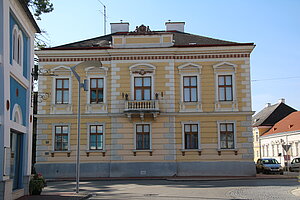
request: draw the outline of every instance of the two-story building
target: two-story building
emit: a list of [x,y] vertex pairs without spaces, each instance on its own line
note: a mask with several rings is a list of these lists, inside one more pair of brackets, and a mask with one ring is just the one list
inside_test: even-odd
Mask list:
[[[253,132],[253,137],[254,157],[254,161],[257,161],[257,159],[270,156],[266,153],[265,148],[266,147],[262,148],[261,137],[264,133],[268,132],[275,124],[293,112],[298,111],[286,104],[285,99],[278,99],[278,103],[272,105],[271,103],[267,103],[263,109],[254,115],[252,120]],[[278,153],[281,153],[281,156],[283,156],[281,149]],[[277,156],[281,157],[277,153],[276,157]]]
[[32,135],[31,131],[32,127],[31,90],[31,70],[33,65],[34,45],[34,36],[36,32],[41,32],[27,7],[26,3],[21,0],[1,0],[0,3],[0,199],[8,200],[17,198],[28,193],[28,184],[31,172],[31,153]]
[[[129,31],[129,23],[111,23],[111,34],[60,46],[49,48],[36,52],[39,58],[39,68],[54,75],[39,77],[39,92],[48,94],[49,98],[38,104],[37,156],[36,170],[49,178],[66,177],[75,177],[75,170],[77,143],[78,83],[70,68],[79,64],[78,73],[85,81],[88,91],[81,90],[80,159],[80,177],[135,177],[158,176],[255,176],[255,168],[253,158],[253,144],[251,124],[252,119],[250,77],[250,55],[255,46],[253,43],[239,43],[210,38],[184,32],[184,22],[167,22],[165,31],[152,31],[144,25],[139,26],[133,31]],[[85,65],[85,61],[101,61],[101,67]]]

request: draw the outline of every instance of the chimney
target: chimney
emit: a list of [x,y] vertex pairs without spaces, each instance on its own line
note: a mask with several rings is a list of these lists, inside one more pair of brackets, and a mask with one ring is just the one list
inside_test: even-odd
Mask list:
[[184,28],[185,22],[169,22],[171,21],[165,23],[166,27],[166,31],[175,31],[184,32]]
[[271,105],[271,103],[266,103],[265,108],[272,106]]
[[111,33],[122,32],[129,32],[129,23],[127,22],[122,22],[118,23],[110,23],[111,27]]
[[284,103],[285,105],[285,100],[286,99],[282,98],[278,100],[278,103]]

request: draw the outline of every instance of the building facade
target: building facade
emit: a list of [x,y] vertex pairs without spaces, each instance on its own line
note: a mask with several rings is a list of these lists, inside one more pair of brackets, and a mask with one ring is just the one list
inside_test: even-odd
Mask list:
[[295,109],[285,104],[285,99],[279,99],[278,103],[271,105],[271,103],[267,103],[264,108],[259,112],[253,116],[252,124],[253,128],[253,137],[254,157],[254,161],[256,161],[260,158],[265,157],[264,150],[262,147],[261,139],[260,139],[263,134],[267,132],[278,122],[290,114],[296,111]]
[[272,157],[277,159],[283,165],[287,166],[292,159],[300,156],[300,111],[296,111],[298,112],[293,112],[275,124],[270,130],[266,132],[260,137],[261,143],[262,153],[262,157]]
[[31,149],[32,139],[31,132],[32,122],[31,99],[31,69],[33,65],[34,41],[34,37],[35,33],[40,31],[24,1],[18,0],[4,0],[0,2],[0,69],[0,159],[0,199],[15,199],[25,194],[28,194],[28,184],[31,171]]
[[[253,145],[251,123],[252,116],[250,78],[250,54],[255,47],[254,43],[237,43],[184,33],[184,22],[166,22],[166,31],[152,31],[144,25],[139,26],[133,31],[129,31],[129,23],[111,23],[111,34],[74,43],[46,49],[37,52],[40,69],[53,75],[39,77],[39,92],[46,93],[50,97],[38,104],[37,157],[36,170],[49,178],[66,177],[75,177],[75,163],[77,143],[78,82],[69,68],[80,63],[82,67],[77,71],[82,79],[88,80],[88,92],[81,90],[81,102],[80,171],[81,177],[136,177],[159,176],[228,176],[251,176],[256,174],[253,159]],[[84,67],[84,63],[91,60],[102,62],[102,67],[90,66]]]

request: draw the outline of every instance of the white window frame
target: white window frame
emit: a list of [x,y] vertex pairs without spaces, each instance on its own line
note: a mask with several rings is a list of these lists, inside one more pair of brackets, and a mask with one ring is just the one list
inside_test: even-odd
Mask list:
[[[236,71],[237,65],[232,63],[226,62],[222,62],[212,66],[213,67],[215,76],[215,110],[218,111],[238,111],[236,92],[237,85],[236,80]],[[232,77],[232,101],[220,101],[219,98],[219,90],[218,77],[221,75],[231,75]],[[232,108],[230,109],[226,108],[222,108],[222,104],[231,104],[232,106]],[[223,70],[228,70],[225,72],[221,70]]]
[[[224,151],[237,150],[237,130],[236,121],[232,120],[231,121],[227,120],[223,121],[217,121],[218,137],[218,151]],[[233,124],[234,134],[234,148],[230,149],[221,149],[220,133],[221,131],[220,124],[224,124],[222,123],[231,123]]]
[[103,102],[93,104],[93,105],[97,105],[106,104],[107,102],[107,89],[106,85],[107,87],[106,78],[107,80],[106,76],[100,75],[99,76],[91,75],[92,76],[88,76],[89,87],[88,85],[89,91],[87,93],[87,104],[92,104],[90,103],[90,99],[91,83],[91,79],[99,78],[100,80],[102,77],[103,81]]
[[[202,90],[201,83],[201,76],[202,66],[197,64],[191,63],[188,63],[178,66],[179,73],[180,75],[180,112],[202,112],[202,99],[201,88]],[[189,76],[196,76],[197,78],[197,101],[195,102],[185,102],[184,99],[184,82],[183,84],[184,77],[188,77]],[[195,105],[195,109],[188,109],[184,108],[188,105]]]
[[[200,131],[201,133],[200,128],[200,121],[183,121],[185,122],[181,122],[182,130],[182,143],[181,150],[184,151],[193,151],[197,150],[200,151],[201,149],[201,142]],[[184,126],[187,124],[197,125],[198,127],[198,149],[186,149],[185,146],[185,131]]]
[[[143,151],[150,152],[148,151],[152,152],[152,123],[150,122],[137,122],[133,124],[134,126],[134,151]],[[150,146],[149,144],[150,148],[148,149],[142,149],[144,150],[137,149],[136,137],[137,133],[137,125],[141,125],[139,124],[144,125],[149,125],[149,129],[150,133],[149,138]]]
[[[98,122],[96,123],[87,123],[87,141],[86,152],[105,152],[106,150],[106,144],[105,139],[106,141],[105,137],[106,139],[105,132],[106,132],[105,129],[105,125],[104,121],[103,123]],[[101,125],[103,128],[103,149],[101,150],[90,150],[90,126],[94,126],[93,125],[97,126]]]
[[[71,124],[69,123],[54,123],[56,124],[52,124],[52,152],[68,152],[72,151],[69,149],[71,149],[70,146],[70,140]],[[55,127],[57,126],[68,126],[68,131],[69,129],[68,136],[68,150],[66,151],[56,151],[55,148]]]
[[[14,66],[18,67],[21,71],[23,74],[23,67],[22,69],[23,63],[23,47],[24,49],[23,42],[23,36],[22,32],[16,24],[15,24],[12,31],[12,36],[13,40],[12,45],[12,58],[13,66]],[[18,53],[18,49],[19,37],[20,39],[20,48]],[[19,55],[20,57],[17,56]]]
[[[130,87],[131,95],[130,93],[131,100],[134,100],[134,90],[135,86],[134,83],[135,77],[151,77],[151,100],[155,100],[155,73],[156,67],[153,65],[145,63],[139,63],[129,67],[130,75]],[[148,73],[143,74],[135,73],[133,72],[141,71],[139,72],[143,71],[141,70],[148,71]]]

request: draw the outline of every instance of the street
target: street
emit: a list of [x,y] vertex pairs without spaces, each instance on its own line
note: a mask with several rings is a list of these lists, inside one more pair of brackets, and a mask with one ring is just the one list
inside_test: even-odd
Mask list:
[[[250,199],[259,200],[278,199],[282,200],[286,199],[293,200],[300,199],[300,197],[292,194],[292,191],[296,189],[300,186],[296,179],[250,179],[248,180],[203,180],[185,181],[155,180],[135,180],[85,181],[80,183],[80,193],[92,195],[88,199],[92,200],[103,199],[125,200],[126,199],[158,199],[167,200],[190,199],[207,199],[211,200],[218,199]],[[49,182],[48,187],[44,188],[43,193],[49,195],[57,193],[66,193],[74,192],[75,182],[62,181],[60,182]]]

